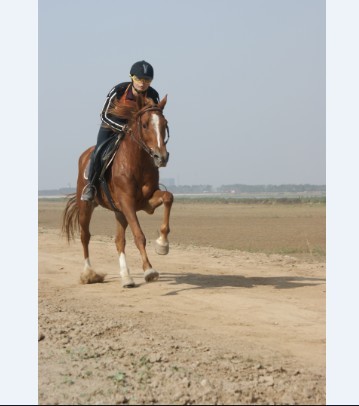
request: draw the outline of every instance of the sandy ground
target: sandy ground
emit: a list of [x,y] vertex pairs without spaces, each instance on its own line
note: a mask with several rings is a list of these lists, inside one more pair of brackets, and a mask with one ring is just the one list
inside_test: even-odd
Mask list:
[[[147,284],[143,280],[140,258],[132,240],[128,237],[127,260],[137,286],[132,289],[122,289],[119,277],[118,258],[111,233],[94,235],[90,246],[92,263],[95,269],[107,274],[104,284],[80,285],[79,277],[83,264],[81,243],[78,238],[70,245],[59,235],[57,211],[48,204],[39,208],[39,404],[325,404],[325,257],[304,259],[299,256],[272,254],[219,248],[220,235],[214,230],[208,245],[192,245],[191,216],[187,217],[188,245],[173,238],[168,256],[156,256],[153,240],[148,238],[148,253],[153,266],[160,274],[159,281]],[[101,229],[99,216],[93,228]]]

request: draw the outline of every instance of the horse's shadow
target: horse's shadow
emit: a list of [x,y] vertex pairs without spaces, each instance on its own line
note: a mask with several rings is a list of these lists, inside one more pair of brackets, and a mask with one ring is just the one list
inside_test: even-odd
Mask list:
[[325,283],[325,279],[321,278],[316,278],[293,276],[254,277],[247,277],[239,275],[208,275],[193,273],[188,273],[184,274],[161,274],[161,280],[167,282],[171,285],[191,285],[190,287],[186,287],[166,293],[164,296],[175,295],[182,291],[202,289],[221,288],[252,288],[260,286],[271,286],[275,289],[290,289],[321,285]]

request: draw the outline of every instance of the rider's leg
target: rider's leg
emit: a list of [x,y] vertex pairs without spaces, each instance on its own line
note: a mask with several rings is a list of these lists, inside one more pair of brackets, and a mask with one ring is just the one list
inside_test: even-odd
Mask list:
[[85,187],[82,193],[81,200],[92,201],[94,197],[96,190],[95,184],[97,180],[98,174],[98,167],[97,169],[98,164],[99,154],[98,155],[99,150],[104,143],[105,142],[114,135],[114,130],[107,128],[101,126],[98,134],[96,146],[90,158],[90,164],[88,176],[88,183]]

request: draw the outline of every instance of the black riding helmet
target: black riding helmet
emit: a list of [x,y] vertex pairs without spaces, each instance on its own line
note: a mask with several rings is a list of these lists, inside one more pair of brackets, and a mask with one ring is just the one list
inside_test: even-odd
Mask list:
[[135,75],[136,76],[140,79],[148,79],[152,80],[154,76],[154,71],[152,65],[147,62],[143,60],[137,62],[133,64],[131,68],[130,73],[131,76]]

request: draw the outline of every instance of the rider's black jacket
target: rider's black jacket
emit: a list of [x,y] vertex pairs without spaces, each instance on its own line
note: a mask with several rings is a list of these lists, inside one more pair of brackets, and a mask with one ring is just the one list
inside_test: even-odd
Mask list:
[[[112,105],[115,99],[119,100],[124,94],[128,88],[126,99],[130,100],[134,100],[134,95],[133,97],[131,82],[123,82],[113,87],[108,94],[103,108],[100,116],[103,124],[105,124],[110,127],[113,131],[118,132],[122,130],[127,121],[126,119],[122,119],[111,115],[108,111]],[[159,95],[157,91],[150,86],[145,93],[145,96],[152,99],[156,104],[159,103]]]

